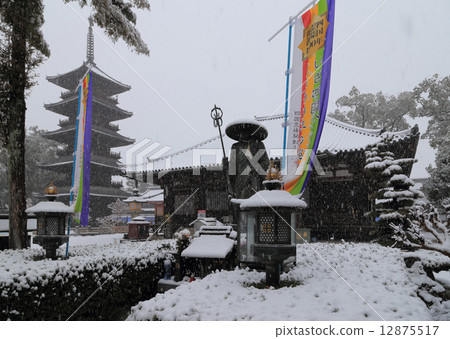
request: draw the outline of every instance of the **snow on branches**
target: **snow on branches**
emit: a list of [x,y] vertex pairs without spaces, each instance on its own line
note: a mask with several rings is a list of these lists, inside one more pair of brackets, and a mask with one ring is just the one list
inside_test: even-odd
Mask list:
[[392,229],[389,225],[392,223],[396,225],[404,225],[411,206],[413,206],[417,198],[422,198],[424,194],[412,188],[414,181],[404,174],[407,168],[417,160],[410,158],[395,159],[395,154],[389,150],[389,146],[393,140],[392,136],[386,135],[382,140],[375,144],[368,147],[368,150],[365,152],[366,160],[365,170],[369,173],[372,180],[374,192],[371,197],[372,201],[372,210],[370,214],[375,220],[377,228],[376,235],[379,241],[386,244],[392,242]]
[[440,219],[438,209],[431,204],[428,204],[419,206],[418,205],[411,207],[411,218],[408,218],[406,227],[395,223],[389,223],[390,227],[394,230],[394,234],[392,238],[398,243],[401,243],[410,248],[421,248],[436,251],[450,257],[450,227],[449,223],[450,217],[450,213],[447,214],[447,220],[443,221]]

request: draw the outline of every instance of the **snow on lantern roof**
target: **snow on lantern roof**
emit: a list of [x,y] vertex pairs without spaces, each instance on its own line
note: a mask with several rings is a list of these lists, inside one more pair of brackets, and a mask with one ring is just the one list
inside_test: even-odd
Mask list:
[[234,203],[239,204],[241,209],[253,208],[268,207],[277,207],[300,208],[306,208],[307,204],[302,200],[290,194],[289,192],[281,190],[263,190],[257,192],[248,199],[232,199],[231,201]]
[[[397,132],[388,132],[382,133],[382,129],[367,129],[358,127],[341,122],[332,118],[327,117],[324,124],[324,127],[318,149],[319,153],[328,152],[334,154],[347,151],[354,151],[364,149],[369,145],[376,143],[382,140],[385,135],[391,135],[396,140],[402,139],[412,135],[411,129]],[[219,136],[215,136],[190,147],[174,152],[158,158],[152,161],[154,172],[196,168],[203,167],[220,170],[223,155],[222,148]],[[263,141],[267,150],[269,157],[281,157],[283,153],[282,147],[284,130],[282,126],[284,115],[277,115],[275,116],[255,118],[254,123],[261,123],[269,132],[268,138]],[[225,150],[229,154],[232,144],[236,142],[229,138],[223,132],[223,138]]]
[[213,258],[222,259],[226,257],[232,250],[234,245],[234,240],[228,238],[224,235],[203,235],[193,239],[189,247],[184,250],[181,254],[182,257],[195,258]]
[[65,205],[61,202],[55,201],[43,201],[29,208],[24,212],[29,213],[47,213],[51,212],[58,213],[74,213],[74,205],[70,206]]

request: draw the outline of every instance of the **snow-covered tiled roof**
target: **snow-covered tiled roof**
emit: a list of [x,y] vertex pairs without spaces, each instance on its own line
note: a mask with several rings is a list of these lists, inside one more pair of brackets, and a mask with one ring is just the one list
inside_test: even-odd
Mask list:
[[[337,153],[341,151],[347,151],[363,149],[370,145],[382,140],[384,134],[393,135],[395,139],[402,139],[412,134],[410,129],[398,132],[388,132],[382,133],[382,129],[367,129],[358,127],[341,122],[332,118],[327,117],[325,121],[323,130],[319,146],[319,153],[326,152]],[[153,163],[153,170],[158,171],[171,170],[203,166],[213,168],[220,170],[223,154],[219,135],[209,138],[199,143],[156,159]],[[270,157],[280,157],[283,153],[283,138],[284,130],[282,126],[284,119],[284,115],[273,115],[275,116],[255,118],[255,120],[259,122],[268,130],[269,134],[267,138],[263,141]],[[224,146],[227,154],[229,154],[232,144],[236,142],[229,138],[223,133]]]
[[199,258],[217,258],[222,259],[226,257],[232,250],[234,245],[234,240],[228,238],[224,235],[203,235],[193,239],[189,247],[184,250],[181,254],[182,257]]
[[164,190],[159,188],[157,189],[150,189],[143,194],[142,193],[142,198],[147,199],[145,200],[149,202],[156,201],[164,201]]
[[130,202],[141,202],[139,203],[157,202],[164,201],[164,193],[163,189],[150,189],[140,196],[131,196],[124,200],[122,201],[127,203]]
[[[100,97],[94,96],[92,99],[93,110],[96,114],[104,116],[110,121],[114,121],[124,119],[133,116],[133,114],[123,109],[112,103],[105,100]],[[54,103],[44,104],[44,108],[55,113],[70,117],[74,114],[72,113],[77,111],[78,103],[78,97],[74,92],[74,95],[70,97],[64,98],[60,101]]]
[[66,73],[54,75],[55,76],[46,76],[47,80],[59,86],[72,91],[76,90],[77,86],[78,86],[80,81],[84,76],[89,68],[90,67],[93,74],[93,81],[99,86],[97,87],[102,89],[108,97],[109,96],[122,93],[131,89],[131,87],[122,83],[108,75],[99,68],[94,64],[87,63],[83,63],[80,67]]
[[223,224],[215,218],[209,217],[198,217],[198,218],[189,224],[189,226],[191,226],[198,222],[206,226],[222,226]]

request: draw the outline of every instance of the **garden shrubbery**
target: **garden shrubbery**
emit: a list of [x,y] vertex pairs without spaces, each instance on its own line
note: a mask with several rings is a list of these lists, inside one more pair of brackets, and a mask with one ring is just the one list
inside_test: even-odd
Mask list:
[[[0,320],[66,320],[89,298],[85,305],[71,317],[71,320],[123,320],[132,306],[155,295],[157,281],[163,276],[163,260],[170,256],[169,252],[175,249],[175,241],[155,241],[143,243],[128,243],[97,246],[80,246],[71,248],[69,260],[44,260],[44,251],[40,249],[31,249],[15,251],[11,250],[0,252]],[[97,293],[90,297],[98,289]]]

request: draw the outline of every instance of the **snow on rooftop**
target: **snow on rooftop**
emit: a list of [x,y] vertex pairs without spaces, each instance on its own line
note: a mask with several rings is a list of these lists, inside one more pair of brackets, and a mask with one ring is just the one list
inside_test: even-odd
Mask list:
[[164,191],[161,189],[150,189],[143,194],[139,196],[131,196],[124,200],[122,201],[127,203],[132,202],[139,202],[143,203],[150,202],[155,202],[164,201]]
[[307,204],[303,201],[292,195],[289,192],[281,190],[263,190],[256,193],[248,199],[232,199],[232,202],[239,203],[241,209],[261,207],[283,207],[302,208],[306,208]]
[[198,218],[189,224],[189,226],[191,226],[196,223],[198,222],[206,226],[220,226],[224,224],[215,218],[209,217],[198,217]]
[[74,205],[70,206],[70,207],[66,205],[61,202],[55,201],[43,201],[25,210],[26,213],[44,213],[48,212],[65,213],[74,213]]
[[[9,219],[0,219],[0,233],[9,233]],[[27,231],[32,231],[37,230],[37,220],[33,218],[27,218]]]
[[144,199],[140,196],[131,196],[126,199],[122,201],[127,203],[131,202],[142,202],[140,203],[146,202],[146,199]]
[[234,245],[234,240],[228,238],[224,235],[203,235],[197,238],[194,238],[188,248],[185,249],[181,254],[182,257],[199,258],[216,258],[223,259],[231,252]]
[[[325,121],[323,130],[318,150],[321,152],[326,152],[337,153],[341,151],[346,151],[363,149],[370,145],[382,140],[381,130],[377,129],[366,129],[350,125],[331,118],[327,117]],[[156,159],[153,161],[153,167],[155,171],[204,166],[210,166],[210,169],[220,170],[222,161],[223,153],[219,136],[217,135],[199,143]],[[283,153],[283,136],[284,130],[282,126],[284,115],[277,115],[269,117],[253,119],[242,119],[238,121],[260,124],[269,131],[268,137],[263,142],[267,150],[269,157],[280,157]],[[223,133],[224,146],[227,154],[229,154],[232,146],[236,141],[229,138]],[[396,140],[410,135],[410,130],[406,130],[401,132],[387,133],[382,134],[393,135]],[[211,135],[215,132],[211,130]],[[233,125],[236,121],[231,122]]]

